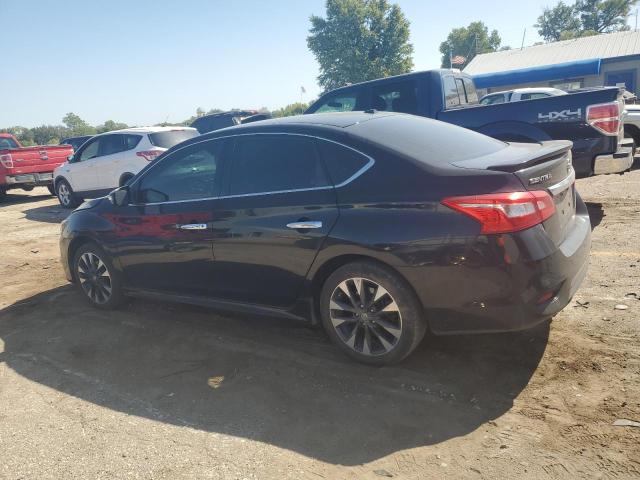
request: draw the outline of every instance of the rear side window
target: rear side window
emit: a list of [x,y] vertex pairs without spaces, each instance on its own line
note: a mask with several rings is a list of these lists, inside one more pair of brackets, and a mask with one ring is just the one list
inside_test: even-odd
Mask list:
[[121,152],[125,150],[124,135],[114,134],[112,135],[105,135],[100,138],[100,142],[99,155],[102,156],[109,155]]
[[125,142],[125,148],[126,150],[130,150],[136,147],[140,141],[142,137],[142,136],[138,135],[134,135],[129,134],[125,135],[124,134]]
[[445,108],[449,108],[456,107],[460,105],[460,99],[458,93],[458,91],[454,77],[451,74],[446,76],[442,77],[443,90],[445,102]]
[[491,95],[483,98],[481,102],[479,102],[483,105],[490,105],[504,103],[505,99],[504,94],[500,94],[496,95]]
[[157,147],[165,148],[169,149],[175,145],[198,135],[198,131],[189,129],[190,130],[175,130],[151,133],[148,136],[151,144]]
[[313,138],[301,137],[290,135],[256,135],[236,137],[231,175],[230,194],[235,195],[265,193],[314,188],[328,186],[329,182],[324,169],[318,157]]
[[521,101],[522,100],[526,100],[544,98],[548,97],[549,95],[545,93],[525,93],[520,96]]
[[389,111],[413,114],[417,113],[418,108],[415,81],[405,81],[389,84],[384,84],[373,88],[372,95],[372,108],[378,110]]
[[369,158],[364,155],[344,146],[328,141],[318,140],[317,145],[324,163],[327,168],[330,177],[334,185],[339,185],[351,178],[365,166],[369,163]]
[[467,103],[474,104],[478,103],[478,96],[477,91],[473,82],[470,78],[463,77],[462,79],[467,99]]

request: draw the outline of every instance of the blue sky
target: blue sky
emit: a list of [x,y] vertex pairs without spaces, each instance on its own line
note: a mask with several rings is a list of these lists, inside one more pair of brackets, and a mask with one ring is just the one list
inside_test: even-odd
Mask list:
[[[94,125],[109,119],[135,125],[182,120],[195,113],[196,108],[276,108],[300,100],[300,85],[306,87],[305,101],[315,97],[319,91],[316,81],[318,67],[306,44],[310,14],[324,14],[324,0],[150,0],[64,1],[0,0],[0,44],[4,53],[0,77],[0,126],[58,124],[66,112],[74,112]],[[526,26],[525,45],[540,40],[532,26],[543,7],[556,1],[460,0],[453,2],[422,0],[396,0],[411,23],[411,40],[414,45],[414,61],[416,70],[440,67],[438,47],[451,29],[479,20],[498,30],[505,45],[519,46]]]

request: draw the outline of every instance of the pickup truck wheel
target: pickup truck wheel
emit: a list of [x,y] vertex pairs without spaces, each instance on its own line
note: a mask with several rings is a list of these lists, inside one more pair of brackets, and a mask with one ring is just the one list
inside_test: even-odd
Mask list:
[[48,185],[47,188],[52,196],[57,196],[56,193],[55,189],[53,185]]
[[65,208],[76,208],[80,202],[76,196],[73,192],[68,182],[64,179],[59,181],[56,185],[56,194],[61,205]]
[[0,187],[0,202],[4,201],[6,199],[7,191],[4,187]]

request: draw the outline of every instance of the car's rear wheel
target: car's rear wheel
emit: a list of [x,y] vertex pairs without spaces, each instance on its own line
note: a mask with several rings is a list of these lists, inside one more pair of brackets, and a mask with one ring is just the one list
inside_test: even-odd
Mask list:
[[383,365],[396,363],[404,359],[413,351],[423,338],[426,330],[426,323],[423,317],[423,310],[411,287],[397,274],[391,270],[373,262],[354,262],[339,268],[327,279],[322,289],[320,303],[321,315],[324,327],[332,340],[340,349],[356,360],[373,365]]
[[119,306],[123,300],[122,285],[119,274],[115,269],[110,259],[102,249],[93,243],[86,243],[75,252],[73,263],[73,273],[77,284],[85,299],[94,306],[103,309],[113,309]]
[[80,203],[80,201],[74,193],[70,185],[66,180],[62,179],[57,182],[56,187],[56,194],[59,201],[61,205],[65,208],[73,208],[77,207]]

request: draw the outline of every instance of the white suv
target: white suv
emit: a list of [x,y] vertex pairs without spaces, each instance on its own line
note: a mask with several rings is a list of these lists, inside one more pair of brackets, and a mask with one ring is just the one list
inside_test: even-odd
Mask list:
[[69,157],[69,161],[54,170],[54,185],[57,196],[62,206],[68,208],[74,208],[85,198],[93,198],[105,195],[115,188],[123,185],[140,170],[169,148],[183,141],[198,135],[197,129],[186,127],[142,127],[119,130],[97,135],[82,145],[73,156]]

